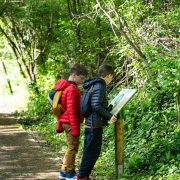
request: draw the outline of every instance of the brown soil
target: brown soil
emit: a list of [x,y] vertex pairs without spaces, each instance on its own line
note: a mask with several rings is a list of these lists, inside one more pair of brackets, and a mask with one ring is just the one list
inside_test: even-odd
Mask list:
[[10,115],[6,114],[0,114],[0,179],[3,180],[9,179],[13,180],[20,179],[36,180],[40,179],[53,180],[57,180],[59,173],[59,166],[57,161],[49,154],[34,140],[30,134],[23,129],[18,126],[14,117]]

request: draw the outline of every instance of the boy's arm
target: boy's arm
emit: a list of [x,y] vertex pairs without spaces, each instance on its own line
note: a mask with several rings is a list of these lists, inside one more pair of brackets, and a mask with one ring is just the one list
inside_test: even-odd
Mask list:
[[100,86],[99,88],[94,89],[91,99],[91,105],[92,111],[97,113],[99,115],[105,118],[106,119],[110,120],[112,116],[112,115],[106,108],[102,106],[103,101],[104,103],[104,98],[107,98],[103,96],[105,95],[103,94],[107,94],[106,93],[104,88]]
[[73,88],[67,95],[67,107],[69,118],[69,122],[71,127],[72,135],[73,136],[75,137],[80,135],[80,124],[79,113],[77,104],[80,103],[78,98],[78,94],[76,89]]

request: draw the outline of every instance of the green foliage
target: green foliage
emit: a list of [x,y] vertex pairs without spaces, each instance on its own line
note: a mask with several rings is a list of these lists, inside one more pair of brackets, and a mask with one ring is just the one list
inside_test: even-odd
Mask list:
[[[25,113],[23,123],[31,125],[30,127],[37,130],[57,151],[65,151],[64,134],[54,135],[54,131],[56,126],[56,120],[51,114],[49,104],[47,100],[47,93],[53,88],[58,74],[65,78],[68,76],[69,68],[73,63],[81,63],[85,65],[89,71],[89,75],[95,75],[99,66],[104,63],[109,63],[115,67],[116,76],[113,83],[108,89],[112,90],[109,99],[122,88],[137,88],[138,92],[124,109],[125,120],[124,135],[124,153],[125,171],[121,179],[170,179],[179,179],[179,170],[180,158],[179,154],[180,130],[177,125],[178,119],[178,112],[179,106],[176,104],[179,98],[180,82],[179,33],[179,7],[176,0],[168,1],[147,1],[135,0],[127,1],[123,0],[101,1],[99,5],[94,1],[67,1],[61,0],[35,1],[29,0],[19,4],[13,3],[4,10],[2,8],[8,4],[4,3],[0,9],[0,28],[0,38],[9,41],[3,32],[3,29],[18,47],[18,61],[23,66],[22,71],[29,69],[33,81],[27,82],[29,89],[29,96],[28,111]],[[102,153],[96,164],[93,174],[98,179],[109,179],[115,177],[114,162],[115,157],[114,150],[114,127],[111,125],[104,130],[104,140],[102,148]],[[0,56],[8,62],[16,59],[13,55],[9,55],[5,46],[1,44]],[[81,158],[82,147],[80,147],[79,156]],[[33,90],[38,90],[39,94],[35,94]],[[83,135],[80,140],[83,142]]]

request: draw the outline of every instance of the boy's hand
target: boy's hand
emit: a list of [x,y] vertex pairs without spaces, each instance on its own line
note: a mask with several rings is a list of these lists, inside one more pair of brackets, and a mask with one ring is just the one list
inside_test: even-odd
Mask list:
[[117,121],[117,117],[114,115],[113,115],[110,120],[113,124],[114,123]]

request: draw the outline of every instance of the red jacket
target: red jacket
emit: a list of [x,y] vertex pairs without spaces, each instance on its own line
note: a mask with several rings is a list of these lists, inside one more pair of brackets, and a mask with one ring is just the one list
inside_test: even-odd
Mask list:
[[66,123],[70,124],[73,137],[74,136],[79,136],[80,134],[80,123],[84,122],[83,121],[83,117],[81,116],[80,109],[80,102],[81,98],[80,91],[77,86],[74,82],[70,82],[66,80],[62,79],[60,80],[58,80],[55,86],[54,90],[62,90],[62,92],[60,102],[62,106],[65,111],[62,115],[58,117],[58,124],[57,131],[62,131],[62,123]]

